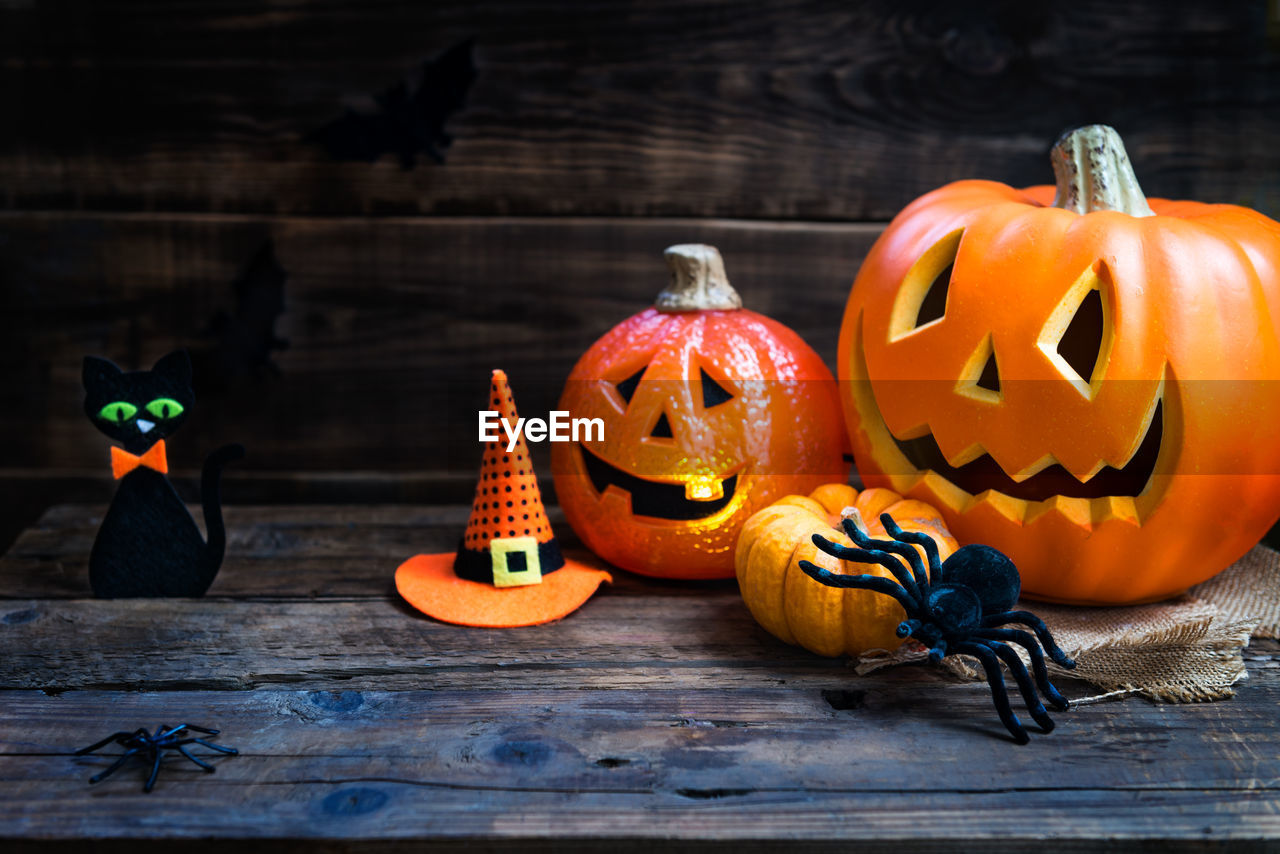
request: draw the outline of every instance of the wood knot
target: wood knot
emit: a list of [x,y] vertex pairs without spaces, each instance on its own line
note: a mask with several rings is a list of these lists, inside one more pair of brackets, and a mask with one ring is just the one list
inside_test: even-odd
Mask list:
[[389,796],[383,791],[367,787],[355,787],[340,790],[329,795],[322,801],[322,810],[328,815],[345,817],[366,815],[382,808],[389,801]]

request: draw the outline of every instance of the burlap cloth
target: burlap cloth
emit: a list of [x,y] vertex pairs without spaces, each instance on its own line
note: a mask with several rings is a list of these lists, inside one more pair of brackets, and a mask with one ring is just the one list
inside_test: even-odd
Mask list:
[[[1261,544],[1213,579],[1172,600],[1151,605],[1111,608],[1054,606],[1024,600],[1019,606],[1040,615],[1063,650],[1077,662],[1074,672],[1049,665],[1055,676],[1069,674],[1102,688],[1103,694],[1071,699],[1078,704],[1134,693],[1165,702],[1196,702],[1232,697],[1234,684],[1247,676],[1243,652],[1252,637],[1280,639],[1280,553]],[[860,674],[895,664],[923,660],[926,651],[912,641],[895,651],[864,655],[854,666]],[[981,678],[974,661],[963,656],[948,656],[943,663],[962,677]]]

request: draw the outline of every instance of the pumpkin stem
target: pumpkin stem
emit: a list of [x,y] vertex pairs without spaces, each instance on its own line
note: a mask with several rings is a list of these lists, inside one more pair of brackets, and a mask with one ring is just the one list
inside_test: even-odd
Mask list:
[[854,506],[849,506],[842,509],[841,514],[841,519],[852,519],[858,530],[864,533],[868,533],[868,527],[859,510]]
[[1138,183],[1120,136],[1112,127],[1098,124],[1081,127],[1064,133],[1055,144],[1051,153],[1057,191],[1053,206],[1081,214],[1102,210],[1111,210],[1137,217],[1154,216]]
[[654,306],[661,312],[680,312],[706,310],[734,310],[742,307],[741,298],[729,283],[719,251],[713,246],[701,244],[682,244],[668,247],[663,254],[671,272],[671,282],[658,296]]

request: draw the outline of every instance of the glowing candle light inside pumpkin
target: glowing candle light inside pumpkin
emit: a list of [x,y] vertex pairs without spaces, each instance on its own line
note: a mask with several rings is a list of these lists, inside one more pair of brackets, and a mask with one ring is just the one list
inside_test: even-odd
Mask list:
[[719,477],[694,475],[689,477],[685,482],[685,496],[687,500],[700,501],[706,501],[717,500],[723,497],[723,482]]

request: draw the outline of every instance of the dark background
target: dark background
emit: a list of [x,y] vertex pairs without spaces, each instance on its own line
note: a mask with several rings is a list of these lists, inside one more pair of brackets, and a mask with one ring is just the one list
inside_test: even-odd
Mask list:
[[[1120,129],[1147,194],[1236,203],[1280,216],[1280,1],[1264,2],[770,2],[501,2],[0,0],[0,359],[6,379],[0,399],[0,546],[54,500],[106,500],[112,491],[106,445],[81,412],[80,357],[96,353],[137,369],[178,346],[190,347],[199,370],[198,411],[169,449],[177,483],[190,495],[201,458],[219,442],[242,440],[252,454],[227,481],[228,502],[469,501],[478,457],[474,423],[491,367],[507,368],[523,415],[546,413],[576,357],[614,323],[648,305],[666,279],[660,251],[675,241],[716,243],[746,304],[795,328],[833,365],[840,311],[859,262],[886,222],[913,197],[951,180],[980,176],[1022,185],[1049,181],[1048,146],[1065,127],[1103,121]],[[533,449],[545,472],[546,445]]]

